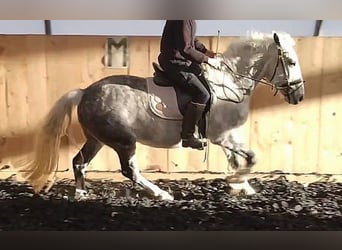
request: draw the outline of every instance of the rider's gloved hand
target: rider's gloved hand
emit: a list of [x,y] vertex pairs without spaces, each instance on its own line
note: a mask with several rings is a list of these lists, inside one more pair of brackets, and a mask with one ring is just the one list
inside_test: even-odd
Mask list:
[[214,58],[216,55],[216,53],[211,50],[207,50],[205,53],[205,55],[206,55],[211,58]]
[[217,69],[219,69],[221,66],[221,61],[216,58],[208,58],[208,64],[212,66]]

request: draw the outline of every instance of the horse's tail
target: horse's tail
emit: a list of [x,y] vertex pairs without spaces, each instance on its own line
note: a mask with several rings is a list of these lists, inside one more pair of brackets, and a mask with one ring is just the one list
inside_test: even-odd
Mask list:
[[73,107],[78,105],[82,98],[84,91],[81,89],[76,89],[64,94],[54,105],[45,118],[36,138],[35,146],[32,160],[22,166],[24,179],[30,183],[37,194],[44,186],[48,182],[49,178],[56,169],[58,165],[59,155],[59,148],[62,136],[65,135],[68,128],[71,122],[71,118]]

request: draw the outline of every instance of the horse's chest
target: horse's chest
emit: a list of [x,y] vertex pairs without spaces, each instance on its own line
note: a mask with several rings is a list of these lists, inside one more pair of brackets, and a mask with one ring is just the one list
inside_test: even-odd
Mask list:
[[226,103],[215,108],[213,110],[210,121],[212,126],[218,130],[222,131],[232,129],[240,126],[246,122],[248,115],[248,105],[246,105]]

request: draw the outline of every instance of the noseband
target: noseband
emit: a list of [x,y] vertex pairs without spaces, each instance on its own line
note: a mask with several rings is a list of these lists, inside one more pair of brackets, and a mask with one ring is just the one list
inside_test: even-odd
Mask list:
[[288,57],[287,53],[282,49],[280,45],[277,44],[277,49],[278,53],[277,62],[272,76],[270,81],[271,83],[274,78],[279,64],[281,65],[285,76],[285,79],[272,84],[264,82],[265,81],[258,81],[260,82],[268,85],[272,87],[272,89],[275,89],[275,92],[274,97],[278,92],[280,90],[286,90],[290,88],[295,85],[299,85],[294,89],[292,89],[292,91],[286,93],[286,95],[289,95],[296,91],[296,90],[302,86],[302,84],[306,83],[300,79],[298,79],[293,81],[289,81],[289,71],[288,67],[285,62],[285,60],[287,60],[289,65],[295,65],[295,63],[292,59]]

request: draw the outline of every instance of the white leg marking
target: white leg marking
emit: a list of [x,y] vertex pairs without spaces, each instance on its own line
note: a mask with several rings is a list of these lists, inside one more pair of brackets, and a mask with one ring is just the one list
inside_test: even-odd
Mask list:
[[137,166],[137,162],[135,154],[129,161],[130,166],[131,166],[134,172],[133,175],[134,175],[136,179],[135,181],[149,191],[153,193],[154,196],[161,199],[162,200],[173,200],[174,198],[167,192],[163,190],[162,190],[156,185],[147,180],[146,178],[142,176]]
[[247,195],[251,195],[256,194],[255,190],[252,188],[248,182],[248,180],[244,180],[243,182],[237,183],[229,183],[229,185],[233,190],[233,192],[244,190]]
[[76,200],[80,200],[87,199],[88,198],[87,193],[87,191],[85,190],[80,189],[76,189],[75,192],[75,198]]
[[75,164],[76,168],[79,169],[83,176],[85,176],[86,171],[88,164],[89,163],[85,163],[83,164]]

